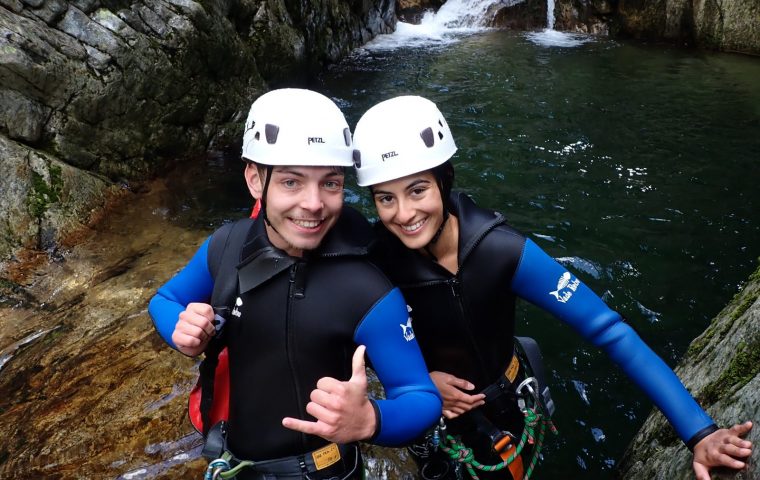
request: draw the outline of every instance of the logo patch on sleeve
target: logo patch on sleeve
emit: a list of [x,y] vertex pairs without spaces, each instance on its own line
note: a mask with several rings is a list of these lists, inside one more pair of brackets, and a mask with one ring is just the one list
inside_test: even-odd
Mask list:
[[549,294],[555,297],[560,303],[566,303],[572,296],[580,284],[580,282],[577,278],[573,278],[569,272],[564,272],[558,281],[557,290],[548,292]]
[[404,338],[408,342],[414,339],[415,337],[414,330],[413,332],[412,325],[412,318],[410,317],[409,316],[406,325],[403,324],[399,324],[402,330]]

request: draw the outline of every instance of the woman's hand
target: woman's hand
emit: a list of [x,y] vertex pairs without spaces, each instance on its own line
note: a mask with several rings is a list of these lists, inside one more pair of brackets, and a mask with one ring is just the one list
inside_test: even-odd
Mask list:
[[742,439],[752,428],[752,422],[748,422],[735,425],[729,429],[721,429],[716,431],[704,438],[694,447],[693,468],[697,480],[710,480],[710,469],[714,467],[725,467],[737,469],[745,468],[746,463],[737,458],[748,458],[751,454],[752,442]]
[[431,378],[439,391],[443,399],[443,407],[442,412],[445,417],[449,419],[453,419],[466,412],[484,404],[485,394],[477,394],[471,395],[464,392],[474,390],[475,386],[467,380],[461,379],[445,372],[434,371],[430,373]]

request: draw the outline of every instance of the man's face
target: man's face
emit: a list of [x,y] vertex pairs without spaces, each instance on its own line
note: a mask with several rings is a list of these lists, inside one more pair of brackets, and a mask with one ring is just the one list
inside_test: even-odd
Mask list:
[[[341,212],[343,200],[344,174],[337,168],[331,167],[281,166],[274,166],[265,201],[266,207],[266,214],[271,226],[267,225],[267,233],[272,244],[293,256],[302,256],[304,250],[311,250],[317,248],[326,234],[336,222]],[[246,166],[246,177],[253,196],[260,199],[265,179],[253,164]]]

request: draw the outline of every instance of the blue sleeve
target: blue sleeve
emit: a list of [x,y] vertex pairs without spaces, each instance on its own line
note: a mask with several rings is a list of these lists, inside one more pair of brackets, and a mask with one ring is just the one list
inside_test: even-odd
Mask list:
[[695,436],[714,427],[714,422],[700,407],[673,372],[642,340],[630,326],[626,324],[618,313],[612,310],[591,290],[530,240],[526,240],[523,254],[512,284],[512,292],[551,313],[573,327],[585,338],[604,350],[645,393],[664,414],[682,440],[688,445]]
[[150,302],[148,309],[156,329],[161,336],[172,348],[176,348],[171,338],[180,313],[184,310],[189,303],[196,302],[208,302],[212,294],[214,282],[208,269],[207,258],[209,238],[201,246],[188,264],[171,279],[159,289]]
[[365,345],[367,354],[385,390],[387,400],[378,400],[374,401],[378,417],[378,428],[372,442],[380,445],[395,446],[411,441],[419,436],[440,418],[442,409],[440,396],[429,375],[413,331],[405,300],[399,290],[395,288],[379,301],[364,318],[357,328],[354,339],[359,345]]

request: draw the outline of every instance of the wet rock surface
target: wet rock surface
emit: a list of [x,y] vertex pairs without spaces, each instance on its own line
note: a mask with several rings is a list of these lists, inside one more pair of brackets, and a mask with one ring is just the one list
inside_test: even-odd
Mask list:
[[145,305],[159,283],[180,266],[180,257],[192,254],[204,235],[200,232],[185,232],[157,219],[156,206],[164,192],[158,182],[141,202],[133,193],[121,199],[118,217],[87,232],[88,238],[59,261],[40,268],[22,283],[28,298],[1,308],[0,344],[4,363],[0,372],[0,427],[3,439],[0,446],[0,476],[7,478],[114,478],[128,471],[162,463],[196,443],[184,418],[184,394],[194,381],[194,361],[168,350],[153,330]]
[[[693,341],[686,355],[675,370],[686,386],[719,426],[726,428],[736,423],[752,419],[754,426],[748,437],[754,444],[753,454],[747,469],[739,472],[716,470],[711,478],[726,479],[755,479],[759,477],[758,462],[760,458],[760,429],[757,423],[760,418],[760,268],[757,269],[744,288],[716,317],[706,331]],[[676,479],[692,479],[691,461],[692,455],[675,435],[663,416],[657,411],[653,411],[629,447],[619,466],[619,478]]]

